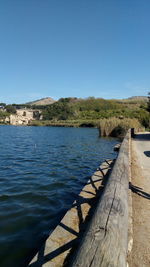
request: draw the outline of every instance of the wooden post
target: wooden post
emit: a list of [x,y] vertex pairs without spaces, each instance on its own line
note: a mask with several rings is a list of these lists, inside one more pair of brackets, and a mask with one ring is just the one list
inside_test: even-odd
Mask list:
[[135,129],[133,128],[131,128],[131,137],[134,138],[135,136]]
[[128,229],[128,197],[129,175],[129,147],[130,133],[129,131],[122,143],[119,154],[117,159],[105,190],[90,224],[82,240],[79,248],[75,254],[69,266],[76,267],[127,267],[126,255],[127,257]]

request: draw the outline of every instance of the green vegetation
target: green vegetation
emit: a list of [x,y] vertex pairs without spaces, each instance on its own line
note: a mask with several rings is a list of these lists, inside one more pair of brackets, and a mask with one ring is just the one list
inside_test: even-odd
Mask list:
[[99,127],[100,124],[102,136],[123,134],[123,128],[125,132],[129,127],[139,128],[144,127],[149,130],[150,122],[150,93],[149,95],[148,102],[146,98],[133,98],[122,100],[107,100],[99,98],[90,97],[86,99],[70,98],[62,98],[50,105],[37,106],[26,104],[17,104],[7,105],[4,103],[0,103],[0,120],[11,114],[16,113],[16,109],[26,108],[39,109],[42,111],[43,120],[32,121],[29,125],[42,126],[57,126],[80,127]]
[[100,98],[98,99],[91,97],[87,99],[82,99],[70,98],[61,99],[57,102],[46,107],[43,111],[43,119],[57,123],[60,121],[65,121],[63,122],[71,121],[74,123],[75,121],[79,121],[79,124],[83,122],[88,124],[89,122],[94,121],[94,127],[96,122],[97,124],[100,119],[115,118],[121,119],[128,118],[136,118],[143,126],[147,128],[149,124],[149,113],[147,110],[147,105],[146,101],[138,100],[139,101],[133,100],[123,100],[125,101],[117,100],[105,100]]
[[16,108],[12,105],[6,105],[5,108],[7,113],[14,114],[16,114]]
[[3,108],[5,108],[6,104],[4,103],[0,103],[0,107]]
[[100,132],[100,136],[111,136],[116,137],[121,136],[119,137],[125,136],[125,135],[128,130],[128,129],[133,128],[136,130],[134,131],[140,131],[144,130],[142,126],[138,120],[137,119],[133,119],[127,118],[125,119],[111,118],[109,119],[104,119],[100,120],[99,130]]
[[149,113],[150,111],[150,91],[148,94],[148,100],[147,109]]
[[12,105],[7,105],[4,103],[0,103],[0,123],[4,123],[7,116],[8,118],[10,115],[11,114],[15,114],[16,112],[16,108]]
[[5,111],[1,111],[0,109],[0,124],[3,124],[6,117],[7,117],[11,114]]
[[49,105],[48,106],[43,112],[43,119],[46,120],[51,120],[55,119],[60,120],[66,120],[70,118],[74,118],[73,107],[74,106],[70,105],[70,99],[68,98],[63,98],[53,104]]
[[76,120],[71,119],[69,120],[37,120],[31,121],[29,125],[32,126],[55,126],[72,127],[99,127],[99,120],[80,120],[74,119]]
[[147,109],[147,110],[149,113],[148,126],[147,127],[150,132],[150,93],[149,91],[148,96]]
[[67,98],[63,98],[53,104],[50,105],[43,109],[43,121],[40,122],[36,121],[32,122],[32,125],[62,126],[83,127],[89,126],[90,127],[100,127],[100,131],[102,136],[109,136],[107,135],[116,136],[123,136],[129,128],[134,128],[137,130],[142,129],[142,127],[147,128],[149,127],[149,113],[147,109],[147,104],[146,100],[139,99],[121,100],[105,100],[100,98],[96,99],[93,97],[87,99]]

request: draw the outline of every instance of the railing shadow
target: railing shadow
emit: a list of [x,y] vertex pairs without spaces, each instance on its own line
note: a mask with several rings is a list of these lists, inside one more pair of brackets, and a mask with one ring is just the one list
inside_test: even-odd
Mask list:
[[150,141],[150,133],[146,133],[144,134],[135,134],[134,139],[138,140],[141,141],[139,140],[144,141]]
[[150,157],[150,151],[144,151],[144,154],[148,157]]
[[[82,191],[93,195],[93,198],[87,198],[80,196],[78,196],[72,207],[74,207],[77,209],[77,213],[79,225],[79,233],[78,233],[73,229],[61,222],[60,221],[59,226],[63,228],[67,231],[75,236],[75,239],[72,240],[58,248],[54,250],[46,255],[45,254],[46,240],[45,240],[37,253],[38,253],[37,259],[35,262],[31,263],[28,264],[29,267],[41,267],[46,263],[53,259],[64,252],[70,249],[70,252],[66,258],[63,266],[68,267],[69,267],[69,263],[72,257],[73,252],[76,250],[82,236],[92,216],[97,205],[98,200],[102,195],[105,186],[108,180],[108,176],[110,175],[111,169],[114,163],[114,160],[110,165],[108,161],[107,163],[109,167],[108,171],[106,175],[104,175],[103,169],[98,169],[100,170],[102,174],[102,178],[100,179],[93,180],[92,177],[89,177],[89,183],[94,189],[94,193],[86,190],[87,191]],[[89,203],[90,207],[88,214],[85,220],[83,218],[83,213],[81,205],[85,203]],[[97,189],[96,185],[95,185],[99,180],[103,180],[99,188]],[[96,176],[98,175],[93,175]]]
[[130,182],[129,183],[129,189],[134,193],[138,194],[138,195],[147,199],[150,199],[150,194],[146,192],[143,191],[142,188],[138,187],[134,185]]

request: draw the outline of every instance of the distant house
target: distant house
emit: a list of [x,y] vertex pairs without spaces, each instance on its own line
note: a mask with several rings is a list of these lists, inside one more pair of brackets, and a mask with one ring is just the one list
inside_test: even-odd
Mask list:
[[15,125],[28,125],[31,121],[36,120],[40,120],[42,118],[41,113],[41,111],[39,110],[35,110],[24,108],[25,109],[20,109],[16,110],[16,114],[14,115],[11,114],[10,117],[10,124]]

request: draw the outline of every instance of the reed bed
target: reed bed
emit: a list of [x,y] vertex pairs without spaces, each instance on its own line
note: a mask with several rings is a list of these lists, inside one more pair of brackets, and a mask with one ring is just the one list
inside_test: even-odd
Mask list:
[[99,128],[99,120],[73,120],[69,119],[71,120],[37,120],[31,121],[29,125],[32,126],[52,126],[73,127],[92,127]]
[[117,137],[121,137],[125,136],[126,132],[131,128],[135,128],[135,131],[143,131],[144,129],[141,125],[139,121],[137,119],[133,119],[127,118],[121,119],[113,117],[112,118],[106,119],[104,119],[100,120],[99,126],[99,130],[100,136],[108,136]]

